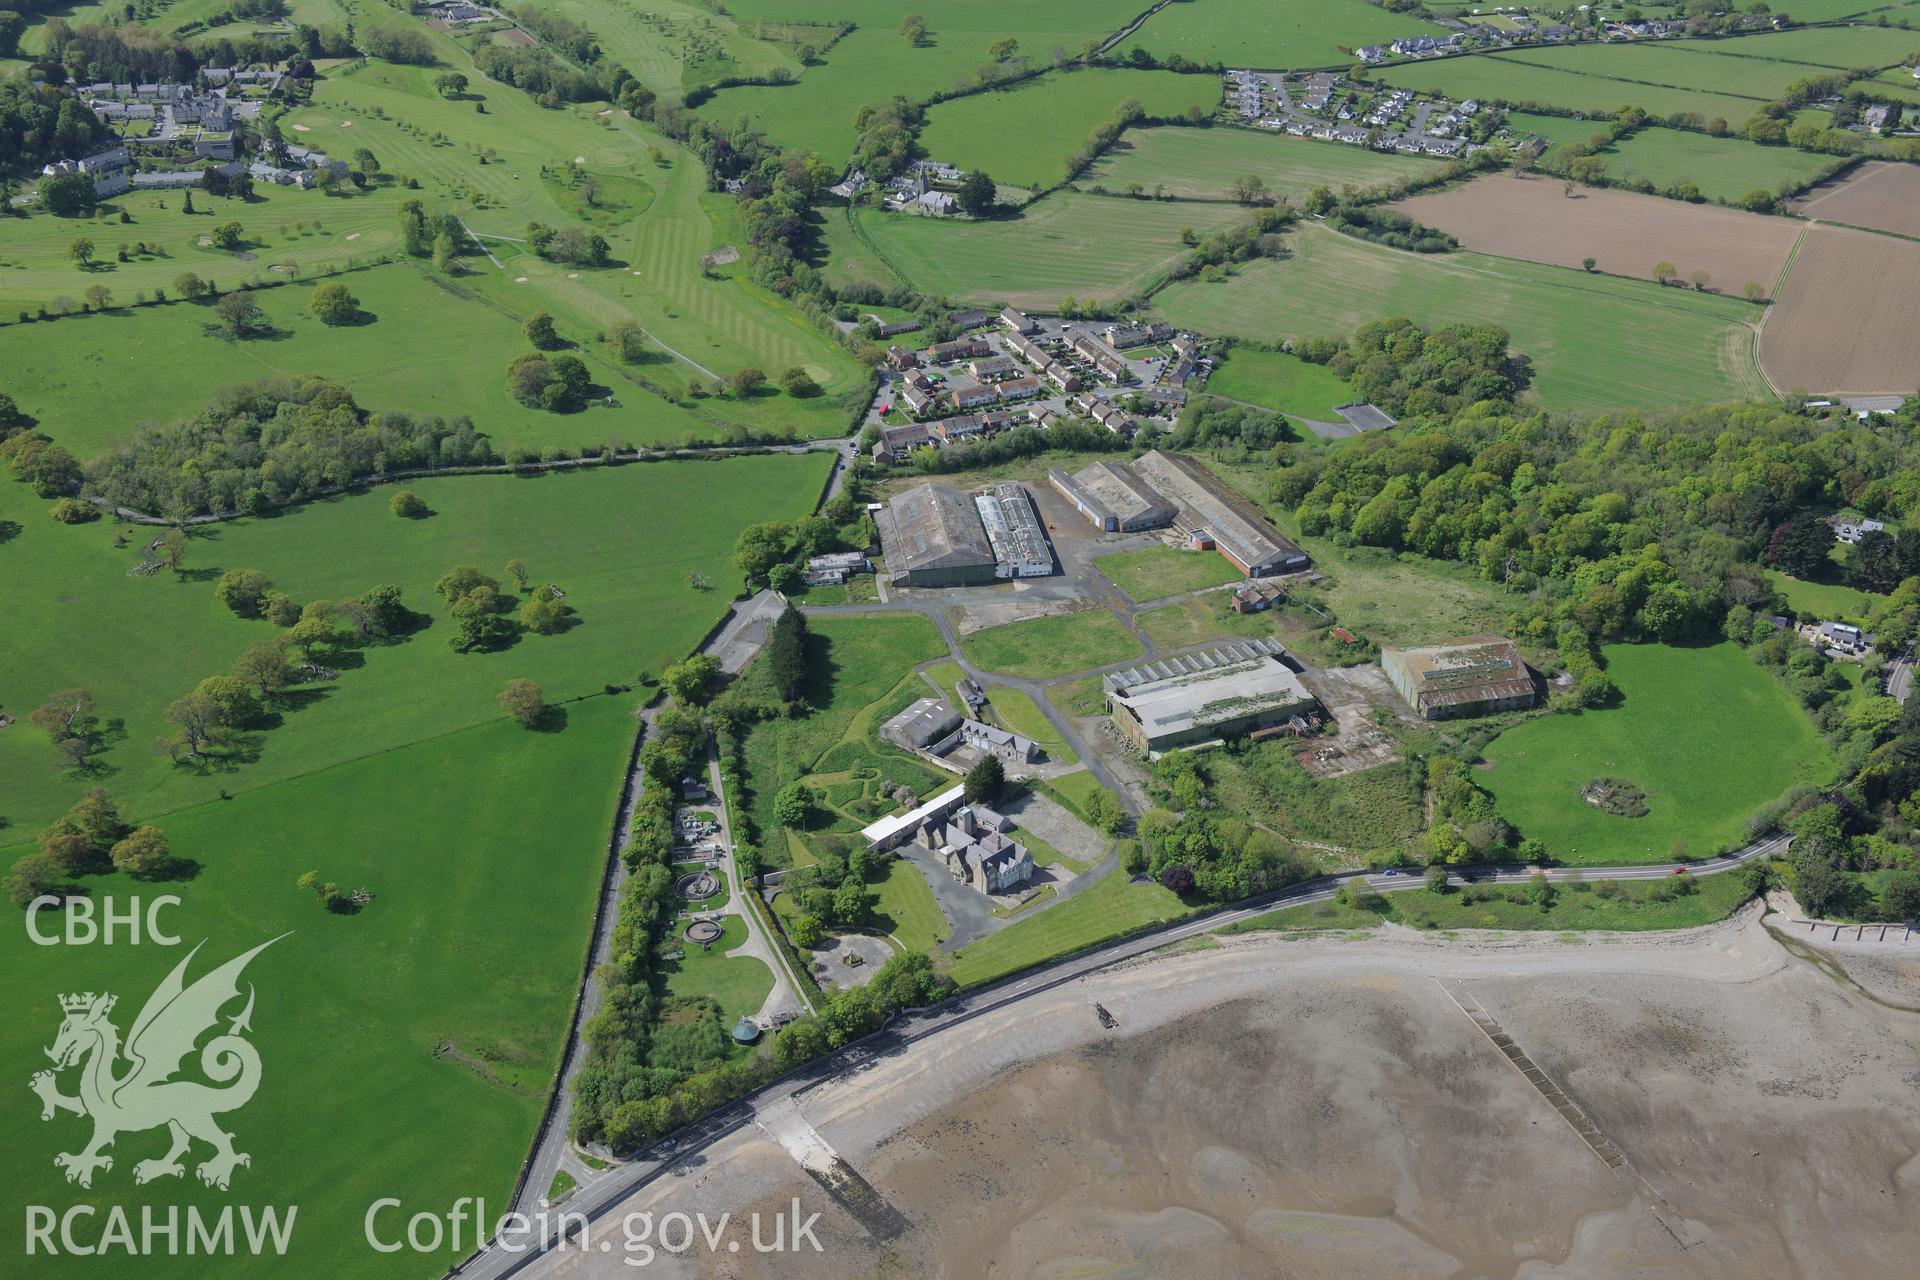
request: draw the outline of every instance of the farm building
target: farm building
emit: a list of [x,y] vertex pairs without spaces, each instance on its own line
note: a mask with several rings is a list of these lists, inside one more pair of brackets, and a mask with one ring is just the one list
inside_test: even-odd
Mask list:
[[941,824],[965,804],[964,785],[955,786],[927,800],[909,813],[882,818],[862,829],[861,836],[871,852],[886,852],[910,842],[927,826]]
[[1535,703],[1536,691],[1532,674],[1512,641],[1496,635],[1482,634],[1434,646],[1382,650],[1382,666],[1393,687],[1427,720],[1529,708]]
[[971,501],[964,493],[947,486],[929,483],[916,486],[897,495],[879,512],[876,521],[887,566],[895,581],[917,587],[940,587],[992,582],[997,578],[995,551]]
[[1141,751],[1150,754],[1213,741],[1288,722],[1312,708],[1314,700],[1295,672],[1282,663],[1280,643],[1268,638],[1227,645],[1215,650],[1148,663],[1106,676],[1104,681],[1112,724]]
[[1097,461],[1070,475],[1058,467],[1049,470],[1049,478],[1054,488],[1069,500],[1083,516],[1105,532],[1129,532],[1160,527],[1171,523],[1176,514],[1175,508],[1143,481],[1124,463]]
[[927,750],[956,731],[963,719],[959,712],[942,699],[930,697],[919,699],[883,725],[881,732],[883,737],[910,750]]
[[1307,568],[1308,554],[1276,531],[1257,508],[1222,483],[1203,466],[1186,456],[1153,450],[1130,464],[1142,481],[1179,508],[1173,524],[1195,545],[1216,548],[1248,577],[1260,577]]

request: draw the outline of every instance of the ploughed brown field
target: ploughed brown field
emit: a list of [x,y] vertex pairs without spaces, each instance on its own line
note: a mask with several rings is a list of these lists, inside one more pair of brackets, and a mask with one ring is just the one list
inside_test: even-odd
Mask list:
[[1920,383],[1920,244],[1874,233],[1820,225],[1808,231],[1762,330],[1757,356],[1765,373],[1776,388],[1845,395],[1908,394]]
[[1804,216],[1920,237],[1920,166],[1885,162],[1867,162],[1840,179],[1817,187],[1795,206]]
[[1577,269],[1591,256],[1598,271],[1653,280],[1657,263],[1671,262],[1682,282],[1705,270],[1710,290],[1738,296],[1750,282],[1759,283],[1770,296],[1801,228],[1788,220],[1627,192],[1574,186],[1571,197],[1559,179],[1498,174],[1440,192],[1412,197],[1390,206],[1421,222],[1454,235],[1466,249]]

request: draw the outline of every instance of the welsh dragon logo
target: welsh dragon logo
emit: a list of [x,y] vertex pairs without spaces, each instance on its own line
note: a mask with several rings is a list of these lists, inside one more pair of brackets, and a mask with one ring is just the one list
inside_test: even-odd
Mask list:
[[[139,1161],[133,1168],[135,1183],[185,1175],[181,1159],[197,1139],[213,1147],[213,1154],[195,1170],[202,1183],[226,1190],[235,1166],[250,1165],[250,1156],[237,1150],[214,1116],[243,1107],[255,1094],[261,1075],[260,1055],[242,1033],[249,1031],[255,993],[248,983],[245,1007],[199,1050],[199,1071],[216,1086],[174,1078],[204,1032],[217,1026],[222,1008],[240,996],[238,978],[249,961],[279,938],[253,948],[187,986],[183,977],[199,946],[179,963],[146,1001],[123,1043],[109,1016],[118,1000],[115,995],[87,993],[61,996],[63,1020],[54,1043],[46,1052],[55,1068],[34,1073],[29,1086],[41,1098],[43,1121],[62,1111],[93,1118],[93,1138],[81,1151],[54,1156],[69,1181],[90,1188],[95,1170],[111,1170],[114,1161],[104,1153],[118,1135],[167,1126],[172,1145],[162,1158]],[[77,1065],[80,1069],[77,1097],[60,1094],[55,1076]]]

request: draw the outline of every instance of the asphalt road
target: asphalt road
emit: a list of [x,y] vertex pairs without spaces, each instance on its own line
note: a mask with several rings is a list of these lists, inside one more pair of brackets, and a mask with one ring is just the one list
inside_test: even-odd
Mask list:
[[1887,694],[1904,705],[1911,692],[1915,658],[1914,646],[1910,645],[1890,666],[1886,686]]
[[[799,1095],[814,1086],[882,1056],[911,1051],[964,1022],[1167,945],[1260,915],[1276,908],[1329,901],[1341,885],[1358,879],[1383,894],[1424,887],[1421,874],[1359,872],[1321,878],[1182,921],[1013,977],[918,1014],[902,1015],[889,1028],[812,1063],[713,1114],[678,1134],[674,1151],[661,1154],[657,1145],[648,1156],[623,1165],[577,1191],[561,1208],[594,1224],[616,1214],[633,1192],[653,1181],[673,1165],[751,1122],[758,1108]],[[525,1230],[507,1234],[450,1274],[491,1279],[545,1275],[563,1255],[552,1240],[542,1240],[538,1221]],[[1673,863],[1616,867],[1547,868],[1549,882],[1658,880],[1673,875]],[[1686,865],[1695,876],[1724,874],[1751,861],[1784,852],[1791,837],[1776,833],[1727,855]],[[1454,867],[1455,878],[1485,884],[1525,884],[1537,869],[1511,865]]]

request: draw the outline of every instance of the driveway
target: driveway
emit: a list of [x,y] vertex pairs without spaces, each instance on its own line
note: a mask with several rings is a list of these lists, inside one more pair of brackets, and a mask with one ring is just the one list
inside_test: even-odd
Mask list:
[[940,908],[949,923],[951,932],[941,949],[952,952],[1006,926],[1007,921],[992,916],[991,904],[985,896],[957,880],[934,854],[913,843],[901,849],[901,856],[912,862],[927,881]]

